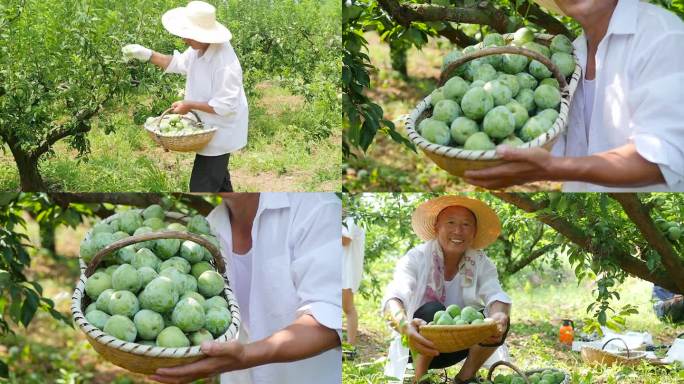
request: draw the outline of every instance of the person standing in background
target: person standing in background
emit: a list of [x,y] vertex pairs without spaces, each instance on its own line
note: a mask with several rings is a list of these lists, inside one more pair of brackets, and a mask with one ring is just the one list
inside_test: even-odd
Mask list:
[[347,320],[347,342],[354,348],[350,351],[345,351],[345,357],[352,360],[356,357],[356,350],[358,331],[358,314],[354,302],[354,294],[358,291],[362,277],[365,247],[365,233],[364,229],[356,225],[352,217],[347,217],[342,226],[342,242],[344,253],[342,285],[343,283],[342,299],[343,310]]

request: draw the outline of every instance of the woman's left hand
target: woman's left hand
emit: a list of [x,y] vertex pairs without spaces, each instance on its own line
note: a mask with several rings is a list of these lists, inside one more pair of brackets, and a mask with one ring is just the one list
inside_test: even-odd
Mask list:
[[172,112],[174,113],[183,115],[188,113],[192,109],[191,104],[185,101],[177,101],[172,104],[172,108],[174,108]]
[[206,342],[202,344],[201,351],[207,355],[204,359],[185,365],[169,368],[161,368],[157,370],[156,374],[149,377],[149,379],[163,383],[188,383],[198,379],[213,376],[222,373],[246,368],[245,346],[237,341],[231,341],[229,342]]
[[496,344],[501,342],[501,338],[505,333],[509,324],[509,318],[507,314],[503,312],[496,312],[492,314],[491,313],[490,317],[497,325],[497,329],[498,333],[495,335],[485,340],[482,344]]

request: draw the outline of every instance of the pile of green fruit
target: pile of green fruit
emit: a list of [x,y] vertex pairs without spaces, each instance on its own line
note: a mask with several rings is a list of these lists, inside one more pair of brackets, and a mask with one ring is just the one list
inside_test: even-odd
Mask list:
[[[565,374],[559,371],[551,370],[546,370],[540,373],[535,373],[527,377],[530,383],[535,384],[561,384],[565,379]],[[485,380],[484,383],[492,384],[526,384],[525,380],[517,374],[505,375],[504,374],[495,376],[493,381],[489,381]]]
[[448,306],[445,311],[437,311],[433,317],[433,321],[428,323],[428,325],[460,325],[479,324],[486,323],[483,315],[473,307],[467,306],[462,309],[457,305],[453,304]]
[[[110,254],[99,263],[100,267],[85,282],[85,292],[92,302],[85,310],[85,316],[87,321],[107,334],[124,341],[163,347],[187,347],[211,340],[223,334],[232,322],[232,316],[225,298],[221,296],[224,288],[224,279],[210,263],[213,257],[207,249],[192,241],[177,239],[160,239],[135,243]],[[130,210],[119,213],[115,219],[95,225],[80,245],[80,253],[84,263],[90,263],[97,252],[111,243],[129,236],[160,231],[176,231],[189,232],[202,236],[218,248],[218,242],[211,232],[209,224],[203,216],[193,216],[186,225],[165,222],[166,214],[160,205],[151,205],[142,211]]]
[[676,242],[681,239],[684,232],[684,227],[682,224],[672,221],[668,221],[662,218],[659,218],[654,221],[656,225],[664,235],[668,237],[670,241]]
[[150,127],[156,132],[168,136],[181,136],[205,131],[206,127],[202,124],[196,123],[186,118],[182,115],[174,114],[169,114],[162,117],[159,123],[159,117],[149,117],[145,124]]
[[[453,76],[431,94],[432,115],[419,123],[417,130],[425,139],[436,144],[453,146],[470,150],[491,150],[500,144],[519,146],[531,141],[549,130],[558,117],[561,95],[558,82],[547,67],[537,60],[530,60],[527,56],[515,54],[500,54],[487,56],[467,62],[452,72]],[[572,42],[562,34],[551,39],[550,47],[534,42],[534,33],[524,27],[514,34],[511,45],[534,51],[550,59],[567,79],[575,70]],[[456,49],[445,56],[443,62],[443,70],[451,63],[467,54],[486,48],[507,45],[502,35],[491,33],[484,37],[483,42],[460,50]]]

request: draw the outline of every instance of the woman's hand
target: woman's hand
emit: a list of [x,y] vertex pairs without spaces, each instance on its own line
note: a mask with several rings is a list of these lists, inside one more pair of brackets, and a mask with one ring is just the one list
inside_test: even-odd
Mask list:
[[244,345],[236,341],[229,342],[206,342],[202,344],[201,351],[207,355],[207,357],[196,362],[172,368],[162,368],[158,369],[155,375],[148,377],[152,380],[164,383],[170,383],[174,384],[183,383],[188,383],[198,379],[217,375],[221,373],[247,368],[245,348]]
[[497,154],[501,155],[507,162],[503,164],[485,169],[473,171],[465,171],[464,180],[469,183],[478,186],[490,189],[497,189],[539,180],[553,180],[553,175],[551,171],[551,166],[554,160],[549,152],[541,148],[520,149],[504,145],[497,147]]
[[138,44],[130,44],[122,47],[122,52],[124,56],[124,59],[128,61],[134,59],[144,62],[149,61],[153,53],[154,52],[150,49]]
[[439,352],[431,341],[423,337],[419,332],[420,327],[427,324],[423,319],[415,318],[406,325],[404,332],[408,339],[410,349],[416,351],[425,356],[435,356],[439,355]]
[[173,103],[171,107],[175,109],[172,110],[173,113],[184,115],[188,113],[192,109],[193,109],[190,103],[185,101],[177,101]]
[[482,342],[484,344],[496,344],[502,342],[501,338],[506,332],[509,325],[509,318],[507,314],[503,312],[496,312],[491,314],[490,318],[496,323],[497,327],[497,334],[489,338]]

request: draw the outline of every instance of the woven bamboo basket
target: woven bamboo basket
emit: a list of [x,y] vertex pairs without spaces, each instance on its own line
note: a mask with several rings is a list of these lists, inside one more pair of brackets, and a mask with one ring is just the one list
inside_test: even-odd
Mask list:
[[570,375],[566,372],[555,368],[543,369],[529,370],[524,372],[517,367],[513,364],[505,361],[499,361],[491,365],[488,372],[487,380],[491,381],[493,376],[494,371],[497,367],[502,366],[506,366],[510,368],[515,371],[518,375],[522,377],[526,384],[530,384],[528,377],[536,373],[541,373],[548,370],[560,372],[564,375],[564,379],[561,384],[570,384]]
[[[505,163],[495,150],[469,150],[436,144],[425,139],[417,132],[416,128],[422,120],[430,116],[432,112],[431,95],[427,95],[408,116],[405,121],[406,128],[409,139],[440,167],[453,175],[461,177],[466,170],[473,170],[487,168]],[[472,60],[486,56],[507,53],[524,55],[541,62],[547,66],[559,83],[561,94],[560,111],[557,119],[548,131],[531,141],[523,144],[520,148],[542,147],[549,151],[566,128],[568,121],[569,109],[581,75],[581,67],[575,55],[575,68],[569,84],[552,61],[539,53],[518,47],[507,46],[482,49],[465,55],[447,66],[441,74],[439,81],[440,88],[451,77],[451,73],[458,67]],[[540,34],[535,37],[536,42],[548,46],[554,35]],[[508,41],[513,39],[513,34],[507,34],[503,37]]]
[[[604,343],[601,349],[590,347],[583,347],[581,351],[581,356],[583,361],[588,364],[597,365],[609,365],[619,364],[629,366],[639,365],[645,358],[645,352],[639,352],[631,351],[625,342],[619,338],[612,338]],[[625,346],[627,352],[609,352],[604,350],[609,343],[615,340],[620,340]]]
[[422,336],[434,343],[438,351],[444,353],[449,353],[466,349],[476,344],[480,343],[488,338],[497,334],[497,325],[493,321],[484,323],[471,325],[425,325],[420,327],[419,332]]
[[[212,139],[217,129],[216,127],[211,127],[195,133],[186,134],[181,136],[164,134],[159,131],[159,126],[164,116],[173,109],[170,108],[165,111],[159,117],[154,119],[153,122],[144,126],[149,136],[159,145],[163,147],[165,151],[188,152],[200,150],[206,146]],[[196,121],[186,116],[181,116],[181,118],[190,121],[196,126],[205,127],[196,112],[190,111],[195,116]]]
[[[240,323],[239,307],[230,286],[226,271],[225,264],[218,248],[201,236],[189,232],[171,231],[163,231],[130,236],[109,245],[97,253],[88,266],[80,258],[81,276],[72,297],[72,304],[71,309],[74,320],[78,326],[85,334],[87,339],[96,351],[106,359],[116,365],[133,372],[144,374],[153,374],[159,368],[164,368],[187,364],[200,360],[205,356],[200,350],[199,346],[180,348],[171,348],[143,345],[131,342],[126,342],[108,335],[87,321],[83,311],[92,301],[85,293],[85,283],[88,277],[93,274],[101,261],[108,255],[126,246],[144,241],[171,238],[189,240],[199,244],[207,249],[213,256],[212,266],[223,276],[224,282],[223,294],[228,303],[228,308],[232,316],[232,321],[225,333],[214,340],[220,342],[225,342],[236,338]],[[165,215],[169,221],[186,223],[188,218],[180,213],[169,212]],[[116,218],[118,213],[102,221],[107,223]]]

